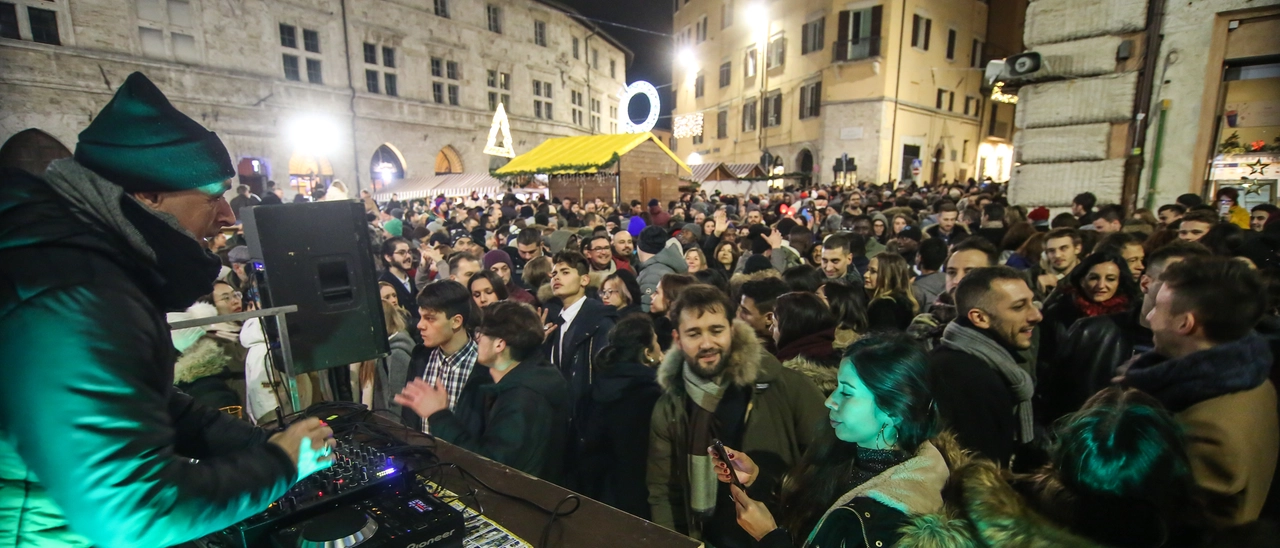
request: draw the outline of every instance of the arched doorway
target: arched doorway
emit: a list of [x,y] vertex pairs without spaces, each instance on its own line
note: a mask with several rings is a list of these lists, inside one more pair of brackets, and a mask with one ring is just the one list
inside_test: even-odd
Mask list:
[[237,172],[239,184],[250,186],[250,192],[261,197],[265,190],[265,182],[270,176],[270,172],[268,164],[266,160],[261,158],[245,157],[240,160],[237,166]]
[[315,188],[326,188],[333,181],[333,172],[329,161],[324,156],[312,156],[296,152],[291,158],[289,164],[289,171],[290,187],[296,192],[308,197]]
[[804,174],[804,178],[800,182],[802,186],[809,186],[812,182],[814,163],[813,153],[808,149],[802,149],[797,156],[796,163],[796,171]]
[[43,174],[49,163],[54,160],[72,156],[72,153],[55,138],[41,130],[30,128],[15,134],[0,147],[0,167],[18,168],[37,175]]
[[374,151],[370,164],[371,179],[374,192],[384,188],[395,181],[405,178],[406,174],[403,158],[395,148],[388,144],[384,144]]
[[461,158],[455,149],[450,146],[445,146],[438,154],[435,161],[435,174],[463,173],[463,166]]

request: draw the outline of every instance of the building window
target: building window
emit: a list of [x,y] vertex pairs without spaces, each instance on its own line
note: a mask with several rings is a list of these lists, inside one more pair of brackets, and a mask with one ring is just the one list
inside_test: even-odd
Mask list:
[[388,73],[384,74],[385,92],[387,96],[398,96],[397,78],[396,74]]
[[377,64],[377,46],[369,43],[363,43],[363,52],[364,62],[367,64]]
[[501,7],[490,4],[486,6],[486,13],[488,25],[488,29],[492,32],[502,34]]
[[280,24],[279,27],[280,41],[282,47],[291,48],[296,48],[297,46],[296,28],[292,25]]
[[705,91],[705,76],[702,72],[698,72],[695,78],[695,98],[702,97]]
[[460,102],[459,98],[460,94],[460,87],[457,85],[448,85],[447,89],[448,93],[448,101],[451,106],[458,106]]
[[802,28],[802,55],[817,51],[821,51],[824,47],[825,16],[816,20],[805,24]]
[[[283,66],[286,79],[292,81],[300,81],[301,79],[299,64],[299,58],[293,55],[283,54]],[[147,48],[144,42],[144,50]]]
[[449,13],[448,0],[434,0],[434,12],[436,16],[444,18],[448,18],[450,17]]
[[572,55],[575,60],[580,60],[580,39],[576,36],[572,38]]
[[942,89],[938,89],[937,92],[935,107],[940,110],[944,108],[949,111],[954,111],[954,92],[952,91]]
[[776,90],[765,96],[763,103],[763,108],[762,125],[766,128],[779,126],[781,122],[782,100],[782,95],[780,91]]
[[733,0],[724,0],[721,6],[721,13],[722,23],[721,28],[723,29],[727,28],[733,24],[733,16],[734,4]]
[[756,131],[757,119],[758,101],[754,98],[744,101],[742,120],[742,132]]
[[717,112],[717,139],[723,139],[727,138],[728,116],[728,110],[721,110]]
[[440,82],[432,82],[432,89],[433,101],[438,104],[444,103],[444,84]]
[[981,63],[982,56],[983,44],[980,40],[974,39],[972,43],[971,58],[971,67],[976,68],[982,67],[982,61]]
[[533,80],[534,95],[535,95],[534,105],[535,117],[549,120],[553,119],[552,110],[552,84],[548,82]]
[[366,70],[366,88],[369,93],[379,93],[380,83],[379,72],[374,70]]
[[592,66],[594,69],[599,70],[599,50],[593,47],[591,51],[592,55]]
[[618,130],[618,107],[615,105],[611,105],[610,110],[610,133],[616,134]]
[[957,32],[953,29],[948,29],[948,36],[946,50],[946,59],[950,61],[955,59],[955,53],[957,37]]
[[571,96],[571,104],[575,107],[571,109],[572,124],[581,126],[585,125],[585,119],[582,107],[584,106],[583,93],[576,90],[570,90]]
[[510,95],[496,90],[505,90],[509,90],[510,81],[509,74],[500,72],[493,70],[488,71],[487,83],[488,87],[494,89],[488,93],[488,98],[490,111],[495,111],[499,103],[506,105],[510,104]]
[[600,100],[592,98],[590,101],[590,110],[591,114],[590,119],[592,132],[601,132],[601,121],[600,116],[601,108],[601,104]]
[[977,98],[973,96],[966,96],[965,99],[964,109],[963,113],[967,116],[970,115],[976,111],[975,107]]
[[697,134],[692,137],[692,145],[701,145],[704,141],[703,134]]
[[383,66],[387,68],[396,68],[395,53],[395,49],[385,46],[381,48],[383,57]]
[[766,69],[772,69],[778,67],[783,66],[785,62],[785,49],[786,41],[781,32],[773,36],[768,43]]
[[[199,53],[196,47],[195,37],[177,32],[171,33],[173,47],[174,57],[176,61],[184,63],[194,64],[200,61]],[[319,69],[317,64],[317,76],[319,73]]]
[[747,50],[744,59],[744,74],[746,78],[754,77],[757,71],[758,49],[753,46]]
[[820,113],[821,91],[821,82],[817,82],[800,87],[799,119],[805,119],[818,117]]
[[316,53],[320,53],[320,39],[317,31],[313,30],[303,29],[304,49],[309,52]]
[[913,15],[913,21],[911,37],[911,46],[926,51],[929,49],[932,21],[931,19],[923,17],[919,15]]
[[719,87],[722,88],[727,87],[731,82],[731,62],[726,61],[720,65],[719,72]]
[[442,59],[434,57],[430,59],[430,72],[433,77],[443,77],[443,61]]
[[611,78],[617,78],[616,71],[616,59],[610,59],[609,64],[610,68],[609,70]]
[[307,58],[306,60],[307,74],[308,82],[314,84],[323,84],[322,71],[322,65],[320,60]]
[[15,4],[4,2],[0,2],[0,38],[16,39],[20,39],[20,35],[18,25],[17,8]]
[[535,44],[543,47],[547,47],[546,32],[546,23],[542,21],[534,21],[534,40]]
[[871,8],[860,10],[843,11],[839,13],[838,20],[837,38],[834,48],[833,55],[835,61],[852,61],[870,58],[880,55],[882,7],[876,6]]
[[457,62],[453,61],[446,61],[446,78],[454,80],[460,80],[459,66]]
[[708,17],[703,14],[696,25],[696,42],[700,44],[707,40],[708,22]]

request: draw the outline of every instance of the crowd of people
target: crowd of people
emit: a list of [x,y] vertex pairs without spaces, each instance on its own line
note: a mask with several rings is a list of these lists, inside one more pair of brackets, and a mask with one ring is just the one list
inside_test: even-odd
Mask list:
[[[393,353],[385,359],[353,366],[349,392],[374,409],[386,409],[412,427],[716,546],[1009,545],[1017,535],[1046,535],[1109,546],[1203,546],[1238,542],[1264,533],[1280,441],[1271,348],[1280,349],[1280,254],[1280,209],[1265,204],[1243,214],[1235,189],[1224,189],[1212,205],[1191,194],[1151,212],[1098,204],[1091,193],[1077,196],[1070,214],[1008,204],[1000,184],[790,189],[759,197],[689,192],[666,204],[478,197],[375,201],[364,193]],[[226,275],[209,300],[236,289],[238,248],[230,247]],[[707,450],[717,439],[729,448],[728,464]],[[1011,520],[1027,530],[991,529],[992,521]]]
[[[1068,214],[1009,203],[1000,184],[968,183],[792,187],[750,197],[692,190],[667,203],[481,196],[378,201],[336,183],[316,199],[364,202],[390,354],[329,374],[298,377],[300,401],[353,400],[425,433],[697,539],[713,547],[1275,546],[1278,490],[1273,487],[1280,437],[1273,355],[1280,350],[1280,208],[1263,204],[1245,212],[1236,189],[1223,188],[1208,205],[1192,194],[1152,211],[1126,209],[1081,193]],[[183,185],[93,147],[130,138],[102,132],[113,119],[146,110],[109,107],[82,136],[74,159],[56,161],[44,178],[14,175],[0,199],[6,205],[4,277],[16,302],[3,317],[5,360],[55,362],[57,376],[8,366],[1,401],[0,458],[28,502],[58,501],[68,519],[103,546],[131,534],[159,546],[200,533],[200,525],[148,526],[200,515],[212,528],[250,515],[325,462],[327,426],[308,420],[273,436],[251,426],[288,414],[263,327],[257,319],[165,332],[159,310],[171,321],[238,313],[258,301],[246,267],[251,258],[233,222],[249,207],[294,207],[267,204],[244,188],[230,204],[221,194],[230,169],[224,149]],[[190,139],[218,139],[170,106],[152,85],[131,79],[114,101],[140,101],[172,118]],[[180,484],[167,507],[149,490]],[[56,326],[74,336],[57,342],[47,330]],[[67,507],[75,492],[95,504]],[[84,334],[105,328],[110,345]]]

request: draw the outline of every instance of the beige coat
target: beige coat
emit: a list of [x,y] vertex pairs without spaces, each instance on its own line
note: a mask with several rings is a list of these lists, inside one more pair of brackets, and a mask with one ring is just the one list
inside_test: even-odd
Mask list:
[[1195,479],[1205,492],[1207,509],[1216,525],[1222,526],[1246,523],[1257,519],[1267,496],[1277,464],[1277,455],[1280,450],[1280,418],[1277,414],[1277,391],[1269,380],[1256,388],[1212,398],[1190,407],[1175,415],[1186,429],[1189,454]]

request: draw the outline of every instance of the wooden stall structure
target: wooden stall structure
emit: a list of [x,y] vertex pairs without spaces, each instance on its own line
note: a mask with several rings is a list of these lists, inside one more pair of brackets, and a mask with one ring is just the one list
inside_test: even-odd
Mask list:
[[690,168],[680,160],[652,133],[567,137],[550,139],[494,171],[494,175],[518,186],[526,186],[534,176],[545,176],[552,197],[558,199],[570,198],[580,202],[598,198],[609,203],[629,202],[636,199],[644,203],[655,198],[664,203],[679,198],[681,178],[691,175]]

